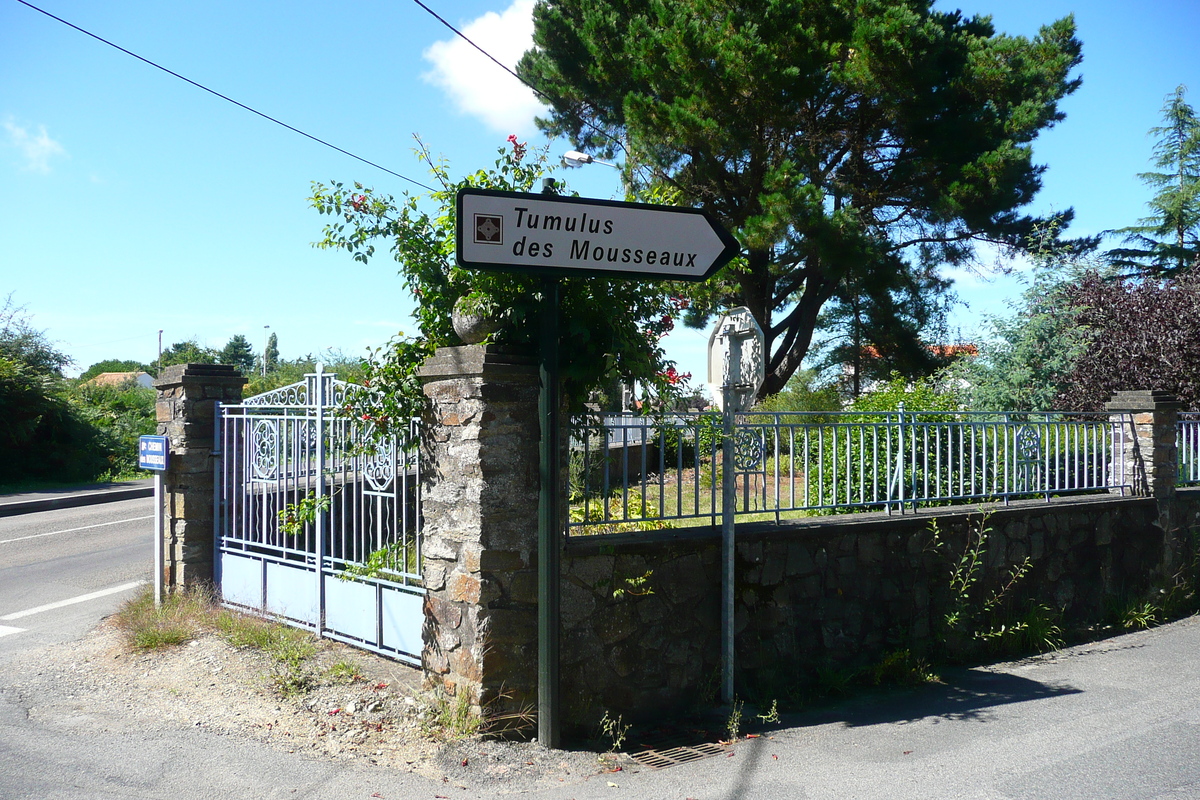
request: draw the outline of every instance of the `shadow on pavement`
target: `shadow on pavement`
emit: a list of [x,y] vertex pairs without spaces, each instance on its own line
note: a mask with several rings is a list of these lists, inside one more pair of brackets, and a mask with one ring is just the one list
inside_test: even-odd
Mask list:
[[791,724],[806,725],[841,723],[849,728],[879,724],[912,722],[929,718],[986,721],[989,709],[1005,705],[1080,693],[1080,689],[1070,686],[1046,684],[1013,674],[978,668],[945,671],[941,684],[930,684],[913,690],[855,698],[831,708],[805,713],[787,722]]

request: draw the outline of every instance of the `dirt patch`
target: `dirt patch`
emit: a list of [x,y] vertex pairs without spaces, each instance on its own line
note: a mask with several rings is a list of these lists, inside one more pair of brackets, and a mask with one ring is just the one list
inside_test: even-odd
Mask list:
[[635,764],[625,756],[602,756],[590,751],[552,751],[531,742],[494,741],[477,736],[457,739],[437,736],[437,700],[421,690],[418,669],[323,639],[309,664],[312,683],[307,692],[282,697],[273,688],[274,661],[261,651],[234,647],[215,633],[202,633],[186,644],[142,652],[131,651],[120,632],[108,620],[83,639],[18,655],[12,664],[11,683],[31,716],[60,724],[90,725],[107,732],[129,724],[141,728],[200,728],[218,734],[253,739],[284,750],[322,759],[360,759],[385,768],[413,772],[453,787],[482,783],[520,791],[578,781]]

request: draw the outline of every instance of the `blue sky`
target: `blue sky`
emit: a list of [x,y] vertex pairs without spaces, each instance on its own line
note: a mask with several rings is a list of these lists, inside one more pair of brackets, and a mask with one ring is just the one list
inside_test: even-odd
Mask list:
[[[397,196],[414,186],[279,127],[113,49],[13,0],[1,0],[0,16],[0,296],[9,293],[82,369],[104,358],[154,359],[160,328],[166,345],[191,337],[216,348],[240,332],[260,351],[269,325],[286,359],[333,348],[355,356],[414,325],[393,261],[383,257],[364,267],[341,254],[315,250],[324,219],[307,206],[311,181],[359,181]],[[153,3],[142,0],[39,0],[35,5],[221,93],[396,172],[423,181],[427,174],[412,152],[415,133],[459,173],[490,163],[509,132],[542,144],[531,118],[538,107],[527,90],[467,48],[417,4],[400,0],[347,4],[213,0],[205,3]],[[1000,31],[1033,36],[1040,25],[1074,12],[1084,48],[1083,87],[1063,104],[1068,118],[1035,143],[1036,160],[1050,166],[1033,213],[1075,207],[1077,233],[1089,234],[1135,222],[1150,195],[1135,175],[1150,168],[1150,127],[1158,124],[1164,97],[1180,83],[1192,85],[1191,103],[1200,105],[1200,54],[1194,44],[1200,13],[1196,0],[1160,0],[1156,2],[983,0],[938,6],[992,14]],[[501,60],[513,64],[528,42],[530,1],[426,0],[428,4]],[[1021,288],[1015,280],[955,272],[963,305],[953,321],[967,340]],[[668,352],[702,381],[706,332],[681,331],[668,339]],[[596,165],[565,175],[583,195],[608,198],[619,194],[617,173]],[[554,154],[570,147],[555,141]]]

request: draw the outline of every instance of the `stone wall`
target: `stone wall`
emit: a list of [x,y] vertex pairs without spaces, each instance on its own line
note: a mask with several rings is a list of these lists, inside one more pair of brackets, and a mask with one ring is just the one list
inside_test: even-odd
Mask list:
[[[536,708],[538,695],[537,586],[539,379],[534,358],[489,346],[442,348],[420,371],[430,405],[423,446],[423,577],[427,591],[422,662],[427,682],[455,695],[465,693],[476,710],[504,714]],[[864,514],[812,518],[778,525],[738,525],[736,556],[736,683],[740,696],[783,697],[812,682],[822,669],[855,669],[875,662],[892,650],[930,653],[954,599],[948,577],[981,519],[979,510],[941,508],[900,515]],[[606,711],[633,719],[716,699],[720,673],[720,528],[696,528],[569,539],[562,557],[561,693],[567,725],[590,726]],[[1100,620],[1113,598],[1132,598],[1172,575],[1200,528],[1200,490],[1175,490],[1175,401],[1151,392],[1116,396],[1109,409],[1131,428],[1126,443],[1135,497],[1095,496],[1055,502],[1025,501],[993,509],[980,586],[987,593],[1028,557],[1029,570],[1006,600],[1018,611],[1034,601],[1060,610],[1069,626]],[[238,403],[245,380],[230,367],[179,364],[157,379],[159,432],[170,437],[171,464],[165,476],[167,586],[202,584],[213,577],[213,435],[216,403]]]
[[427,681],[452,694],[466,692],[477,711],[486,706],[491,714],[519,712],[537,704],[537,518],[539,491],[537,448],[539,439],[538,396],[540,384],[535,360],[490,346],[443,347],[420,371],[423,390],[431,404],[431,424],[421,442],[427,470],[423,510],[423,548],[424,580],[427,591],[423,662]]
[[163,584],[169,590],[206,584],[214,579],[214,461],[216,404],[221,403],[233,404],[241,401],[243,387],[247,382],[233,366],[204,364],[183,364],[165,367],[154,383],[157,393],[156,407],[157,433],[168,437],[170,456],[164,478],[164,569]]
[[[899,648],[926,655],[937,646],[938,630],[955,598],[948,585],[954,563],[982,518],[978,510],[942,508],[901,515],[865,514],[817,518],[781,525],[738,525],[736,556],[736,682],[739,696],[784,697],[813,683],[821,669],[863,668]],[[575,538],[564,555],[562,685],[568,723],[587,727],[606,711],[636,718],[713,700],[717,693],[720,664],[720,529],[707,528]],[[1158,524],[1159,509],[1154,499],[1097,497],[1054,502],[1026,501],[987,511],[988,537],[980,588],[985,593],[1007,579],[1010,569],[1028,556],[1032,565],[1007,599],[1015,612],[1035,601],[1062,611],[1065,624],[1078,626],[1103,619],[1114,598],[1137,596],[1160,578],[1172,543]],[[1193,532],[1200,527],[1200,490],[1179,491],[1174,515]],[[649,571],[651,594],[613,598],[613,589]],[[930,528],[936,514],[942,547],[936,547]]]

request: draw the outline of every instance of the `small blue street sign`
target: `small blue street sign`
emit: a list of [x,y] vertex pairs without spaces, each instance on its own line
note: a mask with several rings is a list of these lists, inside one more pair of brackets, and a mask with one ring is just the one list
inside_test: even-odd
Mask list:
[[140,469],[159,471],[166,471],[168,462],[168,440],[166,436],[139,436],[138,465]]

